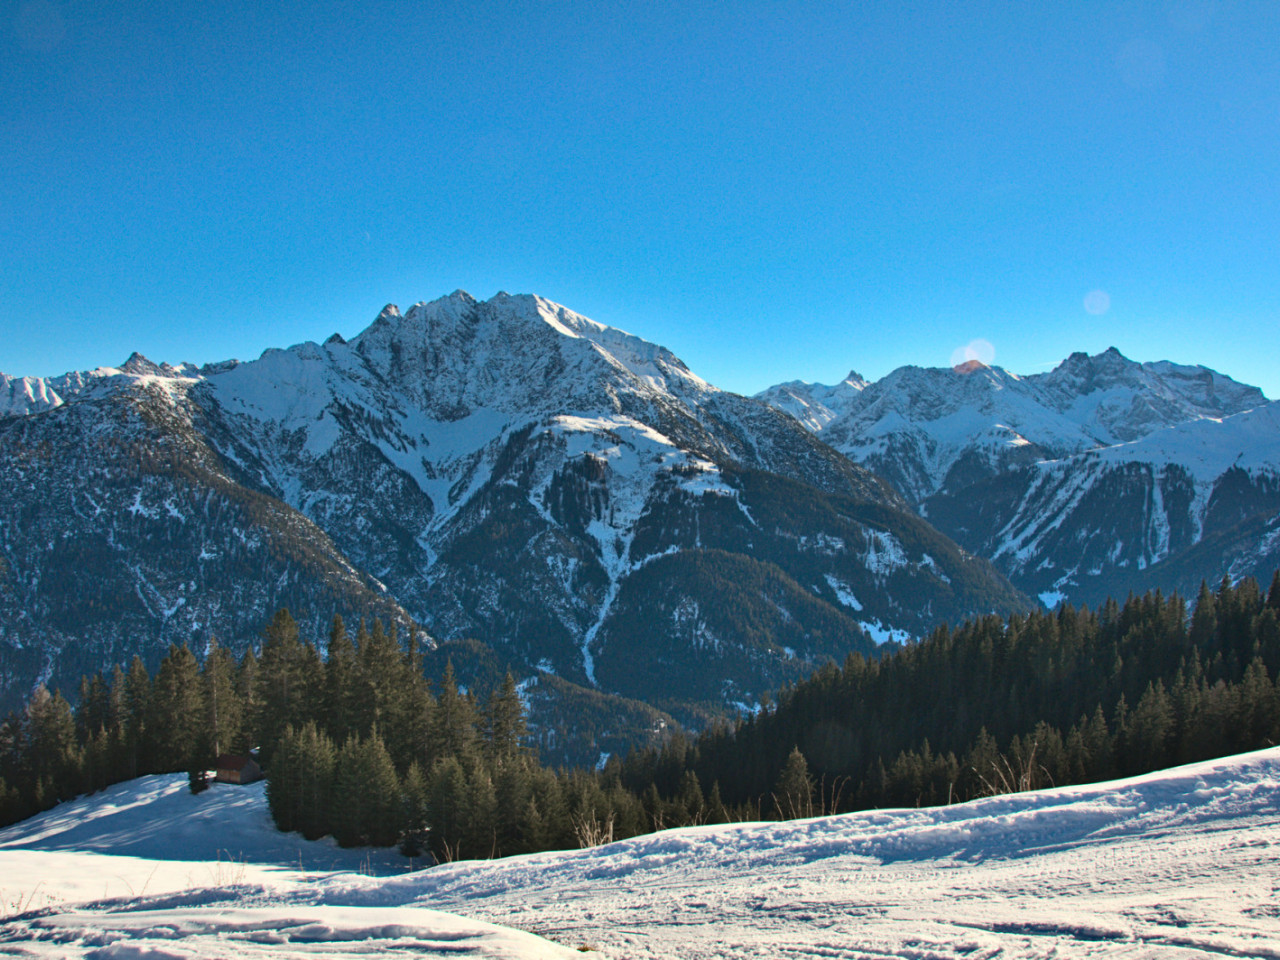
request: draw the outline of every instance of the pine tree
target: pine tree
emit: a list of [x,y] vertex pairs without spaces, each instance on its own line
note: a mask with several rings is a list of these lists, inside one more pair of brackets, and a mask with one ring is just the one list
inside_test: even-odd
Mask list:
[[436,761],[428,778],[428,821],[430,825],[429,841],[431,850],[437,862],[449,862],[461,858],[461,843],[466,821],[467,787],[465,774],[461,764],[454,755],[445,755]]
[[157,672],[151,692],[149,726],[153,733],[152,740],[157,750],[154,760],[163,770],[186,770],[206,764],[208,759],[201,756],[204,714],[198,665],[186,644],[181,646],[171,645]]
[[56,691],[52,694],[42,684],[37,686],[28,705],[27,714],[30,731],[29,749],[35,779],[46,784],[44,803],[49,805],[72,798],[79,790],[81,757],[75,731],[75,722],[70,706],[61,693]]
[[1217,630],[1216,600],[1203,579],[1200,585],[1188,635],[1189,643],[1202,652],[1210,651],[1213,647]]
[[491,858],[498,855],[498,841],[496,825],[497,803],[493,781],[482,762],[475,760],[467,777],[465,812],[462,846],[472,858]]
[[309,691],[303,645],[300,641],[298,627],[287,609],[281,608],[264,631],[264,639],[256,684],[259,715],[257,727],[262,755],[268,763],[287,726],[291,725],[298,729],[308,719],[306,707]]
[[341,802],[341,798],[335,798],[332,791],[336,753],[332,740],[318,729],[315,721],[308,721],[297,736],[297,756],[299,771],[295,781],[297,792],[297,828],[306,839],[316,839],[332,832],[332,810],[335,802]]
[[91,677],[82,677],[79,686],[78,708],[75,712],[77,738],[81,744],[86,744],[98,730],[107,728],[110,722],[110,689],[101,672],[97,672]]
[[231,752],[238,754],[246,754],[261,744],[260,729],[261,704],[259,697],[259,661],[253,649],[249,647],[242,657],[236,675],[236,692],[241,712],[239,727],[231,742]]
[[430,741],[431,754],[436,758],[453,757],[465,764],[473,758],[476,752],[477,731],[475,710],[470,698],[460,693],[457,686],[451,661],[447,661],[445,673],[441,683],[441,691],[435,706]]
[[301,759],[298,738],[292,726],[287,724],[276,745],[272,762],[267,771],[266,798],[272,819],[278,829],[286,833],[298,829],[299,791],[299,781],[301,777]]
[[491,694],[486,704],[485,713],[487,733],[484,753],[491,764],[498,766],[508,763],[518,756],[522,748],[522,742],[527,733],[524,711],[513,676],[508,669],[500,687]]
[[415,762],[410,764],[401,785],[401,805],[399,827],[399,851],[407,858],[416,858],[423,856],[428,850],[429,825],[428,784],[419,764]]
[[399,836],[401,802],[399,777],[379,733],[374,729],[367,738],[351,737],[337,754],[332,782],[333,834],[341,846],[363,845],[388,846],[395,844]]
[[793,747],[772,792],[776,819],[795,819],[813,816],[813,802],[814,782],[808,771],[808,764],[798,747]]
[[236,666],[230,651],[211,637],[202,673],[204,709],[203,742],[202,750],[206,757],[214,759],[229,751],[239,735],[243,713],[243,703],[236,688]]
[[1277,569],[1274,573],[1267,595],[1266,602],[1266,606],[1275,611],[1280,615],[1280,569]]
[[355,649],[341,616],[335,615],[330,630],[325,671],[325,698],[324,723],[329,734],[341,742],[355,730],[355,692],[356,678]]
[[147,727],[147,721],[150,714],[151,679],[141,657],[134,655],[125,681],[124,694],[124,704],[127,715],[126,724],[127,730],[126,741],[128,756],[129,778],[154,771],[152,755],[150,732]]

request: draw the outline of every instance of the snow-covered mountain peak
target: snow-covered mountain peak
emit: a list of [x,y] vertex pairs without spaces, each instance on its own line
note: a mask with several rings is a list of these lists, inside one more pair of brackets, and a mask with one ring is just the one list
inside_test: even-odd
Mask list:
[[403,389],[421,406],[446,419],[478,407],[507,410],[539,410],[553,395],[562,407],[567,393],[582,409],[618,408],[621,396],[643,397],[646,403],[662,395],[687,400],[713,390],[667,349],[582,316],[554,302],[530,294],[512,295],[502,292],[487,301],[478,301],[462,290],[443,298],[415,304],[402,316],[384,311],[371,326],[351,341],[351,347],[372,371]]
[[792,415],[811,431],[816,433],[847,410],[857,395],[870,384],[855,369],[851,371],[840,383],[832,385],[795,380],[776,385],[757,394],[757,398]]
[[1208,485],[1234,467],[1254,473],[1263,471],[1280,476],[1280,401],[1274,401],[1221,419],[1206,417],[1177,424],[1156,431],[1137,440],[1108,447],[1088,455],[1109,463],[1147,463],[1162,467],[1169,464],[1179,465],[1199,481]]
[[1179,365],[1168,361],[1137,363],[1112,346],[1098,355],[1075,352],[1049,373],[1022,376],[974,360],[953,368],[900,367],[874,383],[862,383],[844,393],[839,405],[831,399],[836,388],[794,382],[781,384],[757,396],[794,416],[829,444],[894,482],[908,497],[919,501],[945,487],[953,488],[1013,466],[1026,465],[1037,459],[1058,459],[1097,448],[1134,441],[1174,425],[1204,419],[1218,420],[1267,403],[1261,391],[1202,366]]
[[123,373],[134,375],[149,375],[156,376],[165,375],[165,371],[158,365],[147,358],[139,352],[134,351],[119,369]]

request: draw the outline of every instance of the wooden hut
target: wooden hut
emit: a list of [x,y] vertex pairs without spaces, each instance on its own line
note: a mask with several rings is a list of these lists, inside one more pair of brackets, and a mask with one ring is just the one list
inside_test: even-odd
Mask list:
[[225,754],[218,758],[215,780],[222,783],[247,784],[264,778],[261,769],[252,756]]

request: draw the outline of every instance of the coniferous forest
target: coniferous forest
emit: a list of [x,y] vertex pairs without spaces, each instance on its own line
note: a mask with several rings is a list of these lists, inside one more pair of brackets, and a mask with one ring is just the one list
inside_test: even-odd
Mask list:
[[278,826],[313,838],[331,834],[342,845],[398,845],[405,856],[452,860],[590,845],[666,827],[744,819],[787,818],[875,807],[945,804],[996,793],[1101,780],[1271,745],[1280,738],[1280,575],[1278,571],[1265,593],[1253,579],[1202,586],[1193,604],[1155,592],[1098,608],[985,617],[934,633],[874,660],[855,654],[786,689],[752,716],[719,721],[695,738],[677,731],[661,746],[614,758],[601,770],[549,770],[532,752],[518,689],[510,675],[484,693],[460,690],[449,667],[436,684],[424,677],[422,653],[375,620],[351,636],[341,618],[335,618],[322,655],[284,609],[266,626],[260,648],[237,660],[214,642],[200,659],[184,646],[173,646],[152,675],[141,660],[80,681],[75,709],[61,692],[38,688],[23,713],[10,715],[0,727],[0,822],[14,822],[69,798],[144,774],[189,770],[195,790],[218,754],[259,748],[271,812]]

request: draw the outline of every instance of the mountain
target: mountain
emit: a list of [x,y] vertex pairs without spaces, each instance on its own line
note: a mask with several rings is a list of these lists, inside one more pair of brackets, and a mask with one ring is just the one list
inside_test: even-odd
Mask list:
[[[404,312],[389,305],[360,336],[268,350],[256,361],[165,368],[135,356],[125,365],[10,390],[28,405],[0,423],[23,446],[48,451],[39,483],[9,484],[0,530],[10,580],[22,584],[2,625],[11,690],[72,657],[78,669],[142,651],[152,657],[171,637],[202,641],[211,628],[232,646],[248,643],[283,595],[275,583],[295,584],[297,604],[320,615],[374,613],[415,622],[441,643],[476,640],[481,647],[459,646],[458,676],[493,672],[492,658],[524,675],[551,674],[580,688],[644,701],[687,719],[745,703],[831,659],[980,612],[1019,609],[1029,602],[1002,577],[922,520],[896,491],[766,403],[717,390],[665,349],[534,296],[498,295],[484,303],[460,292]],[[85,608],[67,627],[99,638],[83,657],[45,644],[45,627],[71,606],[63,569],[47,570],[51,528],[63,522],[97,540],[119,573],[102,592],[146,598],[158,545],[187,552],[163,562],[180,573],[162,602],[138,603],[140,621],[117,627],[115,608]],[[252,574],[259,594],[235,599],[230,591],[244,575],[239,540],[267,543],[282,524],[318,558],[316,590],[335,577],[352,587],[329,600],[271,565]],[[100,436],[118,462],[99,476],[72,445]],[[259,504],[260,513],[224,516],[212,508],[212,487]],[[167,464],[163,476],[118,480],[134,462]],[[216,590],[189,573],[218,571]],[[31,514],[48,516],[48,529],[30,526]],[[55,482],[62,492],[53,504],[43,489]],[[227,618],[232,607],[255,625]],[[58,425],[84,422],[73,435]]]
[[[1270,575],[1279,503],[1274,496],[1280,447],[1271,406],[1260,391],[1202,366],[1132,362],[1113,348],[1094,357],[1077,352],[1049,373],[1023,377],[972,361],[955,369],[900,368],[881,380],[841,393],[843,408],[819,427],[820,416],[801,421],[834,447],[892,482],[932,523],[968,549],[991,560],[1022,589],[1051,604],[1063,599],[1091,602],[1159,585],[1184,589],[1225,573]],[[791,383],[784,393],[817,404],[835,388]],[[786,409],[774,387],[759,396]]]
[[377,581],[352,565],[318,526],[284,503],[242,483],[195,429],[188,393],[197,380],[177,374],[137,373],[135,367],[97,371],[52,407],[31,415],[0,419],[0,615],[0,676],[7,706],[17,706],[37,679],[73,692],[80,675],[142,654],[154,662],[170,642],[203,644],[212,634],[244,644],[262,628],[264,614],[286,605],[313,631],[322,631],[335,610],[365,610],[408,627],[412,620]]
[[763,391],[756,397],[790,414],[813,432],[819,431],[848,411],[855,404],[858,394],[870,384],[855,371],[851,371],[842,382],[830,386],[797,380],[778,384]]
[[1051,606],[1064,598],[1096,604],[1106,598],[1160,587],[1194,597],[1201,579],[1253,576],[1265,584],[1280,565],[1280,403],[1272,402],[1221,420],[1201,419],[1158,430],[1143,438],[1052,461],[1044,461],[980,481],[956,493],[937,493],[924,503],[931,521],[1004,570],[1021,586]]

